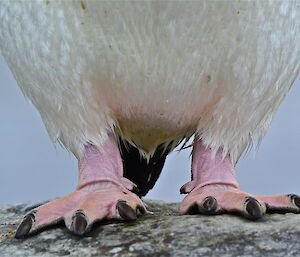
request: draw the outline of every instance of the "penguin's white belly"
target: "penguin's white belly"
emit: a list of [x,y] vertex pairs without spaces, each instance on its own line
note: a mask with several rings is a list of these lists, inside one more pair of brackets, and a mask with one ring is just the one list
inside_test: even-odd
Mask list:
[[[200,119],[203,124],[212,117],[212,113],[221,97],[221,93],[219,89],[209,84],[211,79],[209,74],[198,86],[192,86],[187,90],[183,90],[184,87],[178,84],[174,81],[173,87],[163,87],[164,81],[153,83],[143,81],[145,87],[140,87],[139,84],[133,84],[126,86],[124,92],[119,88],[115,90],[111,90],[114,86],[112,85],[108,88],[104,88],[100,85],[94,87],[96,91],[100,91],[102,93],[95,93],[94,96],[98,95],[100,97],[93,101],[104,103],[108,107],[121,135],[147,153],[155,150],[159,144],[168,143],[173,140],[178,141],[184,137],[193,134],[197,129]],[[176,74],[173,74],[175,80]]]
[[88,141],[100,146],[108,130],[116,127],[124,137],[136,145],[144,152],[152,152],[159,144],[178,139],[197,131],[206,143],[216,148],[221,146],[232,152],[239,152],[254,139],[261,138],[269,125],[275,111],[299,72],[300,46],[300,14],[299,1],[225,1],[174,2],[56,1],[11,2],[6,0],[0,10],[0,48],[23,91],[37,107],[51,137],[60,141],[78,155]]
[[[152,89],[148,91],[148,97],[137,99],[126,99],[125,95],[121,95],[119,99],[115,94],[113,97],[115,101],[110,100],[107,104],[116,123],[118,132],[125,138],[146,153],[155,150],[159,144],[168,143],[173,140],[177,141],[190,134],[193,134],[197,129],[197,125],[202,112],[188,107],[190,105],[191,101],[187,103],[182,102],[184,99],[179,95],[171,94],[169,99],[164,100],[157,97],[157,93],[151,93]],[[138,91],[132,89],[128,89],[128,94],[132,93],[138,95]],[[198,106],[203,110],[202,106],[197,103]],[[187,97],[187,101],[192,100]]]

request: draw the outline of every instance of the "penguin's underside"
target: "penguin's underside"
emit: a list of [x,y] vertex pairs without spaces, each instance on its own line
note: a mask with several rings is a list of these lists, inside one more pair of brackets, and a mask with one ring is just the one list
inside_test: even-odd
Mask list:
[[96,221],[109,219],[134,220],[147,211],[141,199],[154,185],[160,174],[167,155],[181,141],[195,134],[192,152],[191,181],[183,185],[179,191],[187,195],[180,204],[180,214],[215,214],[233,212],[253,220],[263,217],[266,212],[300,212],[300,197],[291,194],[275,196],[254,196],[241,190],[236,179],[233,159],[237,157],[254,142],[260,141],[266,132],[278,107],[299,73],[300,67],[300,12],[298,1],[209,1],[187,2],[147,1],[135,2],[99,1],[62,1],[16,1],[2,0],[0,11],[0,49],[23,92],[37,108],[52,140],[61,143],[77,157],[79,165],[79,181],[75,191],[63,197],[36,208],[26,215],[17,230],[16,237],[20,238],[42,228],[63,220],[68,229],[79,236],[87,233]]

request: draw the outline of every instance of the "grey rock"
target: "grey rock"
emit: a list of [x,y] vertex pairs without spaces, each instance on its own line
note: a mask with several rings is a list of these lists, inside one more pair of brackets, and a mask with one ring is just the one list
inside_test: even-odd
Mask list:
[[0,257],[35,257],[78,256],[82,257],[99,256],[144,256],[178,257],[185,256],[208,256],[217,257],[242,256],[246,257],[255,256],[273,257],[280,256],[300,256],[300,215],[294,214],[279,214],[267,215],[259,221],[249,221],[237,216],[230,215],[207,216],[203,215],[183,216],[178,215],[178,204],[159,201],[146,201],[148,208],[151,212],[134,222],[126,223],[108,223],[96,225],[93,231],[83,238],[72,235],[62,226],[57,226],[25,239],[14,239],[14,232],[22,217],[22,210],[26,209],[25,205],[17,205],[0,208]]

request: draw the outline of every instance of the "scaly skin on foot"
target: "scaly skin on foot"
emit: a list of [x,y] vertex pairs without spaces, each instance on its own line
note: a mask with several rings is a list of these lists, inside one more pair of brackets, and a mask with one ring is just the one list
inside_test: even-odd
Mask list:
[[255,220],[263,217],[266,212],[273,213],[282,213],[289,212],[300,213],[300,197],[293,194],[274,196],[257,196],[241,191],[237,182],[233,163],[229,153],[223,158],[223,152],[220,148],[216,153],[215,157],[212,156],[212,150],[204,145],[201,140],[195,140],[192,156],[192,180],[181,187],[181,193],[189,193],[180,204],[180,214],[219,214],[227,212],[233,213],[237,213],[249,219]]
[[79,161],[79,183],[76,191],[69,194],[59,199],[52,201],[32,210],[29,214],[26,215],[16,231],[15,237],[20,238],[24,237],[30,233],[38,230],[44,227],[55,224],[63,220],[67,228],[76,235],[82,235],[89,231],[95,222],[103,219],[134,220],[140,215],[145,213],[146,209],[141,200],[137,195],[131,192],[136,186],[129,180],[123,177],[123,169],[122,162],[117,143],[113,135],[111,133],[106,141],[99,149],[92,145],[86,145],[84,155]]

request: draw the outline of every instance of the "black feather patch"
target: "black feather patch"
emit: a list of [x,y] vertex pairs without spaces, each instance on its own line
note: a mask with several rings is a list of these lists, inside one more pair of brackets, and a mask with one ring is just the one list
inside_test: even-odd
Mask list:
[[[162,146],[163,145],[158,146],[155,152],[148,162],[145,158],[142,157],[137,148],[126,142],[120,139],[120,150],[123,161],[124,173],[124,177],[130,180],[137,185],[138,189],[135,193],[139,196],[144,196],[152,189],[160,175],[164,165],[167,156],[170,151],[170,146],[165,151]],[[172,143],[168,144],[172,146]]]

